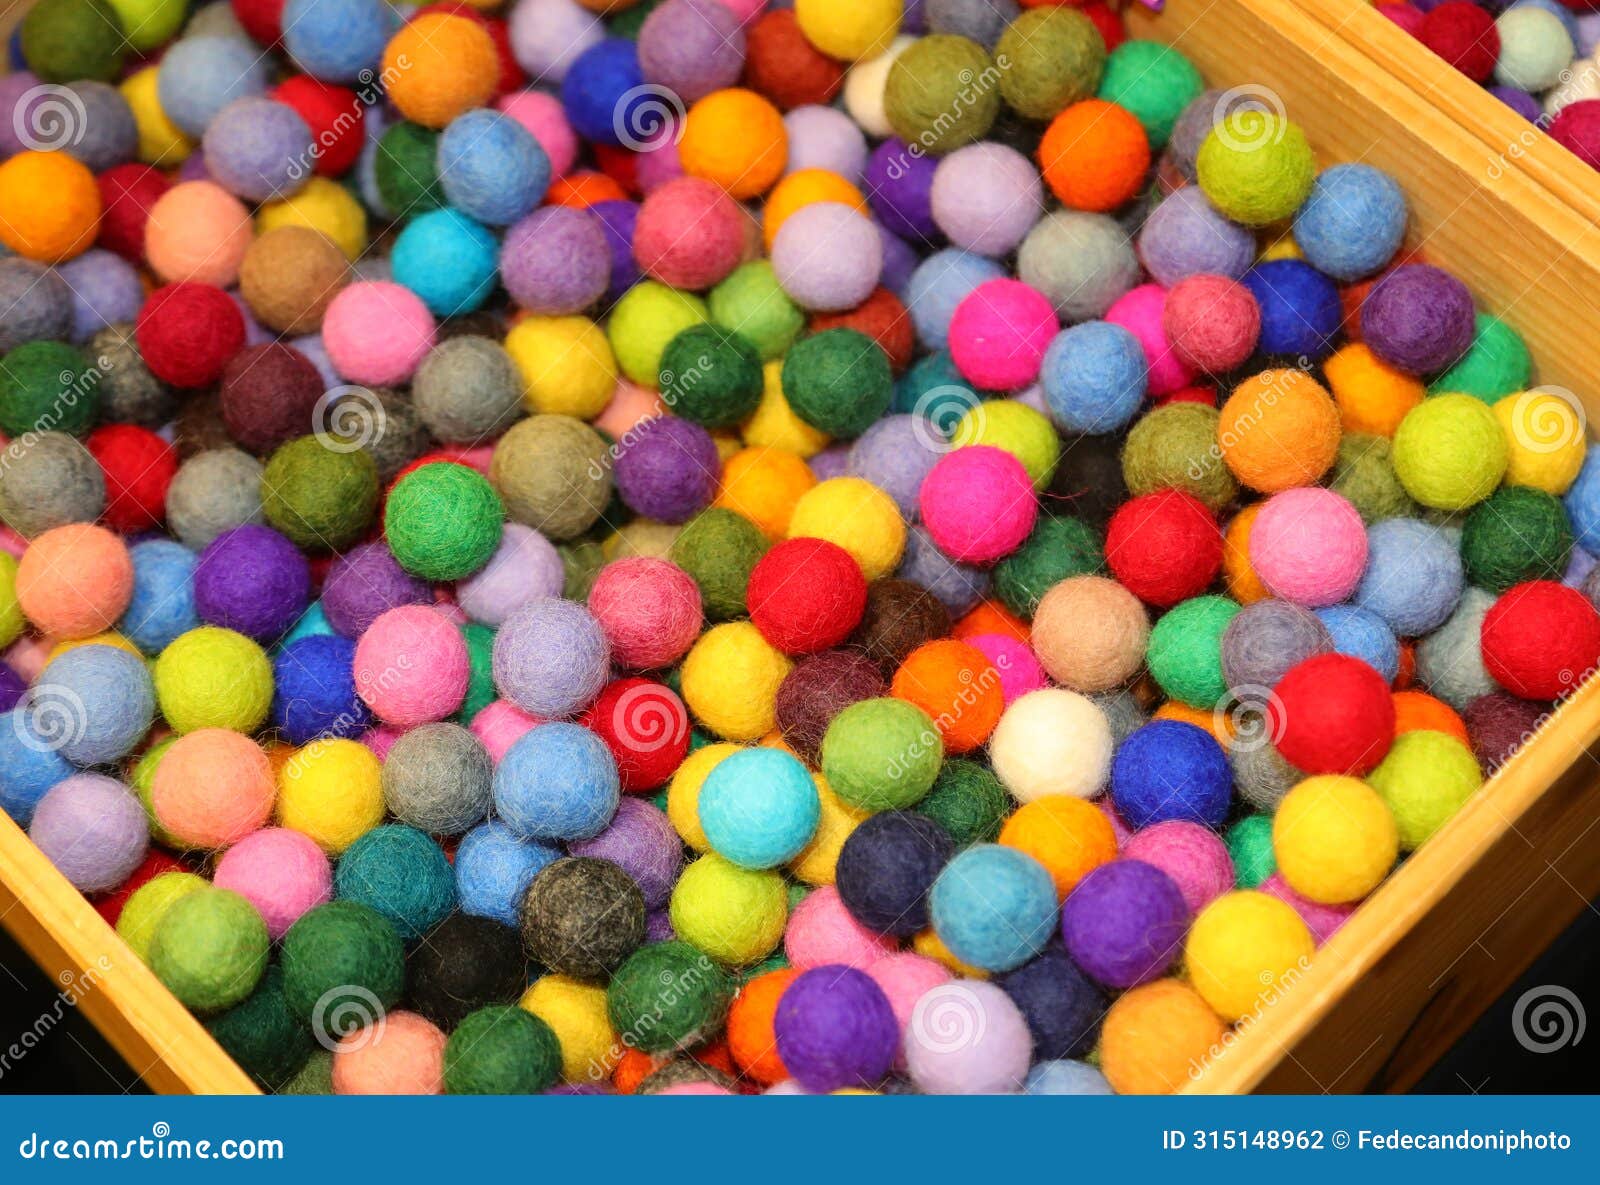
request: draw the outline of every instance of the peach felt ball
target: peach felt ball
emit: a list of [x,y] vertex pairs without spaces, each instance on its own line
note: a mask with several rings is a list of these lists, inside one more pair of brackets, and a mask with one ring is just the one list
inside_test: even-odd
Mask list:
[[382,613],[360,637],[354,657],[354,674],[358,695],[380,719],[403,728],[443,719],[458,710],[466,693],[469,675],[469,654],[461,631],[433,607],[407,604]]
[[1249,562],[1262,582],[1275,596],[1312,609],[1345,601],[1359,583],[1366,565],[1368,546],[1365,527],[1356,509],[1338,493],[1319,487],[1302,487],[1283,491],[1269,499],[1250,526],[1248,541]]
[[214,877],[216,887],[234,890],[251,902],[265,921],[270,939],[277,943],[302,913],[332,898],[332,873],[329,859],[310,837],[288,828],[266,827],[249,834],[227,850],[217,862]]
[[920,511],[927,530],[941,552],[955,561],[982,565],[991,564],[1016,550],[1031,532],[1037,519],[1038,505],[1031,480],[1024,466],[1013,454],[994,446],[974,445],[955,449],[941,456],[924,479],[919,492]]
[[430,1095],[443,1093],[443,1069],[446,1034],[416,1012],[392,1011],[365,1027],[344,1035],[332,1053],[332,1090],[339,1095]]
[[234,843],[260,828],[272,814],[276,784],[270,760],[257,742],[240,733],[220,728],[203,728],[184,735],[172,744],[157,764],[151,791],[152,809],[158,823],[173,837],[192,848],[215,849]]
[[15,577],[15,594],[24,614],[40,632],[62,641],[88,638],[111,629],[127,608],[133,591],[133,566],[125,542],[113,532],[91,524],[73,523],[50,529],[34,539],[22,556]]
[[164,193],[151,208],[145,229],[145,254],[152,271],[166,283],[195,282],[226,288],[234,284],[255,235],[248,209],[234,196],[212,181],[183,182]]
[[383,75],[387,96],[407,119],[427,127],[441,129],[465,112],[485,105],[493,97],[500,71],[494,44],[483,23],[461,16],[436,12],[420,15],[403,26],[388,43],[383,54]]
[[999,278],[980,283],[956,308],[949,325],[949,347],[955,366],[968,381],[985,390],[1006,391],[1024,387],[1037,379],[1045,352],[1060,328],[1053,304],[1035,288],[1018,280]]
[[322,341],[329,358],[339,375],[350,382],[385,386],[402,384],[408,380],[435,343],[436,325],[433,317],[419,297],[401,285],[381,281],[352,283],[338,294],[329,305],[322,326]]

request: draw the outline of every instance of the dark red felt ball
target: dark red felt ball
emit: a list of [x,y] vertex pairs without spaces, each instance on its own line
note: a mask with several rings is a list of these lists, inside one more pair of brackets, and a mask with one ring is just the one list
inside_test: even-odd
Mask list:
[[886,288],[878,287],[856,308],[842,312],[813,314],[808,327],[815,332],[838,327],[855,329],[871,339],[882,349],[895,373],[903,371],[910,363],[914,347],[914,325],[906,308],[899,298]]
[[666,783],[688,752],[690,733],[688,713],[680,697],[663,683],[640,677],[629,677],[608,684],[581,718],[581,723],[597,735],[610,750],[617,764],[622,790],[634,793],[650,792]]
[[91,433],[85,441],[86,447],[102,467],[106,489],[105,522],[117,531],[129,535],[154,528],[164,521],[166,494],[179,465],[177,453],[171,444],[146,428],[126,423],[104,425]]
[[809,537],[792,539],[772,547],[754,566],[746,589],[751,621],[771,645],[791,655],[808,654],[829,649],[843,642],[861,621],[867,600],[867,584],[857,561],[846,550],[828,541]]
[[219,392],[221,417],[231,437],[247,450],[263,455],[292,439],[313,433],[317,428],[315,407],[325,391],[322,377],[309,359],[296,348],[275,341],[244,348],[229,361],[223,372]]
[[748,29],[743,85],[764,95],[783,111],[811,104],[827,105],[836,97],[843,85],[847,64],[823,54],[804,36],[792,9],[778,9],[766,13]]
[[1284,759],[1307,774],[1365,775],[1378,766],[1392,745],[1395,732],[1395,711],[1391,691],[1383,676],[1364,660],[1332,652],[1305,659],[1288,670],[1272,690],[1267,711],[1269,735]]
[[1546,129],[1550,136],[1592,167],[1600,170],[1600,99],[1586,99],[1563,106]]
[[1197,403],[1213,407],[1218,406],[1218,398],[1216,388],[1209,385],[1197,384],[1180,388],[1156,399],[1155,404],[1159,406],[1175,403]]
[[115,925],[127,901],[136,890],[163,873],[189,870],[177,858],[165,851],[152,847],[144,860],[118,888],[92,898],[96,910],[111,925]]
[[147,366],[156,378],[180,388],[197,389],[218,381],[228,363],[244,345],[245,327],[241,311],[220,287],[192,282],[181,282],[156,289],[147,298],[138,315],[135,328],[137,345]]
[[170,180],[162,173],[148,165],[129,163],[113,166],[97,176],[97,184],[101,197],[102,211],[97,243],[133,263],[142,263],[144,259],[145,231],[150,209],[171,186]]
[[253,39],[265,46],[273,46],[282,36],[282,16],[287,0],[232,0],[233,11],[240,24]]
[[1522,699],[1505,692],[1494,692],[1474,698],[1460,713],[1467,728],[1472,749],[1484,771],[1492,774],[1518,749],[1531,738],[1550,711],[1549,703]]
[[365,106],[353,90],[298,74],[286,79],[273,89],[271,97],[295,110],[307,125],[313,136],[313,168],[316,174],[325,177],[340,177],[356,164],[363,147]]
[[1131,499],[1118,509],[1107,526],[1106,559],[1114,577],[1143,601],[1158,607],[1169,607],[1203,592],[1216,578],[1223,559],[1223,539],[1212,512],[1194,496],[1178,490],[1165,489]]
[[1500,37],[1494,18],[1489,12],[1468,0],[1448,0],[1425,14],[1417,38],[1436,54],[1474,81],[1481,83],[1489,81],[1500,54]]
[[1489,674],[1510,693],[1528,699],[1551,700],[1571,692],[1600,662],[1600,614],[1580,591],[1554,581],[1531,581],[1508,588],[1488,611],[1481,626],[1482,659]]

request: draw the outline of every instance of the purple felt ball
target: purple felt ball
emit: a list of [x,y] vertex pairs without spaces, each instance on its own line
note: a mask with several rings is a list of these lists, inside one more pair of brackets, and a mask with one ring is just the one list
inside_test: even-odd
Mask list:
[[206,167],[212,179],[235,195],[248,201],[261,202],[292,195],[302,189],[314,172],[315,163],[312,134],[304,119],[289,105],[263,96],[237,99],[220,110],[206,128],[202,142]]
[[1249,229],[1232,222],[1215,210],[1198,186],[1187,186],[1166,197],[1149,215],[1137,239],[1137,254],[1156,281],[1168,288],[1187,276],[1201,273],[1222,275],[1237,279],[1248,271],[1256,256],[1255,234]]
[[840,311],[854,308],[867,298],[879,282],[882,270],[882,238],[873,222],[851,206],[837,202],[819,202],[803,207],[785,219],[772,244],[771,261],[774,273],[785,293],[803,309],[817,311]]
[[918,512],[918,497],[924,478],[947,449],[944,439],[932,422],[924,416],[898,413],[879,420],[857,439],[849,451],[848,474],[866,479],[892,497],[908,522],[914,520]]
[[819,482],[849,474],[850,457],[852,446],[844,444],[833,444],[813,456],[808,463],[814,475]]
[[508,617],[494,637],[492,660],[493,678],[498,692],[516,706],[544,720],[560,720],[577,714],[597,697],[608,679],[610,663],[609,645],[601,625],[583,605],[557,598],[530,600]]
[[625,435],[617,451],[614,468],[617,490],[624,504],[643,517],[666,523],[682,523],[707,506],[715,495],[720,469],[720,459],[714,440],[705,428],[675,416],[659,416],[647,420]]
[[1494,86],[1489,88],[1489,93],[1500,100],[1518,114],[1530,122],[1538,122],[1542,115],[1542,108],[1538,100],[1526,91],[1511,86]]
[[676,940],[677,935],[670,918],[670,911],[664,907],[647,912],[645,935],[645,944],[651,944]]
[[1471,293],[1460,280],[1441,269],[1424,263],[1399,266],[1379,279],[1362,304],[1360,318],[1363,341],[1383,360],[1414,375],[1430,375],[1443,371],[1463,355],[1473,343],[1475,314]]
[[869,204],[879,220],[893,233],[912,240],[932,240],[939,233],[932,212],[932,189],[938,163],[923,152],[914,153],[902,139],[891,137],[879,145],[869,159],[865,181]]
[[26,692],[28,683],[8,664],[0,660],[0,713],[11,711]]
[[[22,136],[25,132],[31,140],[40,140],[34,131],[38,124],[38,117],[32,113],[38,105],[38,97],[28,93],[41,86],[40,78],[27,71],[0,75],[0,160],[34,146],[23,141]],[[29,95],[28,105],[21,112],[17,111],[18,102]],[[69,137],[72,129],[66,128]]]
[[1084,877],[1070,893],[1062,908],[1061,929],[1066,952],[1087,975],[1110,987],[1127,988],[1159,978],[1176,958],[1189,922],[1189,913],[1179,886],[1162,870],[1137,860],[1121,859],[1099,866]]
[[533,313],[549,315],[577,314],[595,303],[606,293],[610,281],[612,250],[600,221],[588,211],[560,206],[540,207],[508,229],[501,249],[500,270],[505,288],[519,305]]
[[639,281],[641,274],[632,252],[632,244],[639,211],[638,202],[619,199],[595,203],[589,207],[589,212],[599,220],[608,245],[611,262],[608,286],[605,295],[607,301],[615,301]]
[[122,257],[104,249],[95,248],[56,268],[72,293],[73,315],[72,339],[76,342],[86,342],[97,333],[112,325],[134,321],[144,301],[145,291],[136,268]]
[[643,20],[637,39],[639,65],[646,82],[671,89],[687,105],[713,92],[736,85],[742,72],[746,51],[746,35],[736,15],[719,0],[665,0]]
[[626,871],[639,887],[649,908],[655,911],[665,905],[677,880],[683,861],[682,841],[665,813],[647,800],[624,795],[608,827],[595,837],[569,844],[569,853],[576,857],[591,857],[610,861]]
[[906,288],[921,258],[915,248],[890,231],[879,222],[877,226],[882,244],[883,261],[880,279],[880,284],[904,300]]
[[564,569],[560,553],[540,532],[523,524],[509,522],[504,525],[499,546],[486,565],[471,577],[456,584],[456,600],[461,609],[473,620],[496,628],[522,604],[533,598],[559,596],[564,586]]
[[1012,253],[1043,214],[1043,190],[1038,171],[1025,155],[1006,145],[982,141],[959,149],[944,157],[937,166],[931,196],[933,219],[953,245],[982,255],[997,257]]
[[1226,93],[1219,89],[1207,89],[1186,105],[1174,124],[1167,146],[1166,154],[1183,178],[1192,184],[1197,178],[1196,162],[1200,146],[1219,121],[1219,111],[1227,110]]
[[35,809],[29,829],[30,838],[72,884],[82,892],[104,891],[120,886],[144,859],[150,839],[146,812],[129,788],[111,777],[90,773],[80,773],[62,780],[45,793]]
[[894,1011],[883,991],[865,972],[843,965],[825,965],[802,972],[781,995],[774,1018],[774,1032],[779,1055],[793,1077],[809,1090],[821,1093],[849,1087],[871,1087],[885,1079],[900,1049],[900,1034]]
[[860,181],[868,160],[868,148],[864,133],[850,116],[837,108],[807,103],[791,110],[783,116],[788,139],[788,152],[785,173],[789,174],[807,169],[820,168],[837,174],[854,185]]
[[311,581],[309,565],[304,555],[282,534],[265,525],[245,524],[225,532],[210,543],[201,554],[194,576],[194,605],[201,621],[234,630],[260,641],[274,640],[293,626],[310,602]]
[[404,605],[425,605],[434,602],[430,584],[403,571],[384,542],[371,542],[351,549],[332,564],[324,580],[321,601],[324,613],[332,629],[348,638],[358,639],[378,616],[390,609]]

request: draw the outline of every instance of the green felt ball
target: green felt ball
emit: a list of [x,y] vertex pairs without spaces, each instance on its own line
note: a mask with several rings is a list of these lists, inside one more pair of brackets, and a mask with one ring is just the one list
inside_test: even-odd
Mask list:
[[1488,497],[1500,483],[1509,462],[1509,445],[1494,411],[1474,396],[1453,393],[1428,397],[1405,415],[1394,436],[1391,457],[1398,477],[1410,496],[1423,505],[1437,510],[1452,511],[1465,510]]
[[684,526],[671,545],[669,559],[692,578],[699,588],[705,615],[713,622],[726,621],[746,615],[746,592],[751,572],[771,544],[759,528],[737,512],[722,507],[713,507],[701,513]]
[[637,40],[643,21],[665,0],[641,0],[641,1],[614,15],[607,25],[610,36],[632,40]]
[[335,901],[312,908],[295,921],[283,938],[281,952],[285,993],[290,1009],[302,1023],[333,1040],[376,1017],[398,1001],[404,982],[404,946],[390,923],[368,906],[352,901]]
[[1254,889],[1271,877],[1276,870],[1276,861],[1272,837],[1272,820],[1269,815],[1257,813],[1247,816],[1229,828],[1225,835],[1225,843],[1234,869],[1237,889]]
[[217,1041],[240,1066],[265,1088],[275,1090],[296,1076],[306,1064],[316,1046],[312,1034],[290,1011],[284,994],[282,969],[275,964],[268,967],[253,992],[244,1000],[209,1020],[206,1027]]
[[326,443],[315,436],[304,436],[283,444],[269,458],[261,480],[262,507],[267,522],[303,550],[324,552],[343,549],[363,537],[373,520],[380,495],[376,465],[370,454],[362,449],[347,450],[342,444]]
[[632,382],[652,388],[658,382],[662,355],[667,345],[684,329],[707,322],[711,314],[701,297],[646,279],[632,286],[613,306],[606,328],[608,338],[620,369]]
[[1108,59],[1104,41],[1091,19],[1073,8],[1051,6],[1026,10],[1005,29],[996,46],[996,62],[1004,67],[999,84],[1002,100],[1018,114],[1028,119],[1046,121],[1071,104],[1095,95]]
[[889,69],[883,92],[884,113],[893,130],[902,140],[931,154],[941,155],[983,138],[994,123],[1000,109],[1000,83],[1004,76],[993,57],[979,44],[963,36],[936,33],[920,37],[897,55]]
[[596,577],[606,562],[601,542],[591,539],[582,539],[558,545],[557,549],[563,562],[564,582],[562,596],[570,600],[585,601]]
[[1148,639],[1146,661],[1152,676],[1168,697],[1198,709],[1211,710],[1227,696],[1228,684],[1222,669],[1222,634],[1240,610],[1239,604],[1228,597],[1216,595],[1204,595],[1184,601],[1164,614],[1152,629]]
[[821,768],[836,796],[852,805],[875,811],[911,808],[932,789],[944,758],[940,732],[925,711],[903,700],[886,697],[859,701],[846,707],[833,718],[825,733],[821,751]]
[[20,32],[21,51],[28,68],[44,82],[61,83],[90,79],[109,82],[119,74],[128,46],[123,26],[115,10],[103,0],[39,0],[22,21]]
[[1564,573],[1575,541],[1563,502],[1544,491],[1525,486],[1504,486],[1468,513],[1461,534],[1461,553],[1467,579],[1473,585],[1498,593],[1526,580],[1560,580]]
[[816,333],[797,342],[784,358],[781,375],[783,394],[796,416],[825,434],[841,440],[858,436],[885,414],[893,395],[893,376],[887,356],[873,340],[857,330],[839,326]]
[[0,430],[12,437],[38,432],[58,431],[81,437],[92,427],[99,410],[99,373],[76,347],[55,341],[28,341],[16,347],[0,359]]
[[467,623],[460,628],[467,647],[469,662],[469,676],[467,693],[454,719],[463,724],[469,724],[477,713],[498,697],[492,674],[492,655],[495,631],[479,623]]
[[196,1013],[215,1012],[243,1001],[253,991],[267,967],[270,946],[266,926],[257,910],[245,897],[226,889],[204,888],[185,894],[171,904],[158,924],[150,946],[150,966],[158,978],[183,1003]]
[[1334,467],[1329,482],[1329,487],[1349,500],[1368,525],[1390,518],[1417,516],[1419,508],[1402,485],[1393,467],[1391,441],[1387,437],[1362,433],[1347,433],[1341,438]]
[[444,1081],[447,1094],[480,1095],[538,1094],[557,1082],[562,1064],[561,1046],[554,1032],[546,1022],[520,1007],[509,1005],[488,1005],[466,1015],[451,1034],[444,1051]]
[[298,1072],[278,1088],[279,1095],[324,1096],[333,1094],[332,1075],[332,1055],[330,1050],[316,1048]]
[[150,947],[159,924],[176,901],[194,891],[206,888],[210,885],[204,878],[187,871],[169,871],[154,877],[142,885],[129,896],[118,915],[115,927],[118,934],[141,959],[148,963],[150,959]]
[[1297,211],[1309,194],[1316,175],[1316,158],[1301,128],[1282,116],[1254,105],[1237,108],[1216,124],[1201,145],[1196,160],[1198,185],[1214,207],[1225,216],[1246,226],[1261,226],[1287,219]]
[[741,335],[720,325],[707,323],[684,328],[667,343],[660,356],[658,386],[664,403],[682,418],[710,429],[731,427],[749,416],[759,403],[763,387],[761,360],[754,346]]
[[1009,610],[1021,617],[1031,619],[1040,600],[1051,587],[1069,577],[1099,573],[1104,567],[1103,545],[1098,533],[1091,527],[1072,516],[1040,516],[1023,545],[996,564],[992,572],[993,592]]
[[951,836],[959,848],[996,841],[1012,801],[997,776],[985,765],[965,758],[953,758],[944,762],[932,787],[913,809],[940,824]]
[[1398,735],[1385,758],[1367,779],[1393,812],[1402,850],[1415,850],[1451,817],[1483,783],[1482,773],[1475,756],[1460,740],[1445,733],[1428,730],[1412,730]]
[[410,573],[432,581],[458,581],[480,570],[493,555],[500,542],[505,515],[503,504],[488,479],[465,464],[434,463],[421,466],[400,478],[390,491],[385,507],[384,527],[387,543],[397,562]]
[[806,326],[804,315],[783,290],[770,263],[765,260],[757,260],[742,265],[711,290],[708,300],[711,317],[718,324],[737,333],[753,346],[764,363],[782,357]]
[[1530,353],[1521,335],[1500,318],[1481,312],[1476,315],[1475,333],[1472,344],[1465,355],[1429,385],[1429,393],[1463,393],[1473,395],[1491,404],[1505,396],[1526,389],[1531,375],[1532,365]]
[[1165,147],[1180,113],[1204,91],[1204,81],[1196,68],[1180,51],[1159,42],[1135,39],[1123,42],[1107,58],[1096,97],[1122,106],[1136,117],[1145,130],[1152,150]]
[[150,746],[134,765],[128,780],[145,811],[150,828],[152,839],[170,848],[182,850],[186,845],[168,832],[155,817],[152,798],[154,775],[161,759],[178,738],[170,736]]
[[1217,446],[1218,410],[1195,402],[1179,402],[1155,408],[1138,421],[1128,435],[1122,453],[1123,479],[1132,495],[1143,495],[1165,488],[1174,488],[1190,493],[1216,512],[1233,500],[1239,489]]
[[725,1020],[734,989],[732,977],[709,956],[688,943],[674,940],[644,946],[635,951],[613,974],[605,994],[610,1023],[624,1044],[647,1053],[659,1053],[700,1044],[717,1032]]
[[380,199],[396,219],[406,219],[443,206],[445,201],[437,170],[437,151],[439,132],[411,122],[400,122],[387,129],[380,138],[374,158],[374,178]]

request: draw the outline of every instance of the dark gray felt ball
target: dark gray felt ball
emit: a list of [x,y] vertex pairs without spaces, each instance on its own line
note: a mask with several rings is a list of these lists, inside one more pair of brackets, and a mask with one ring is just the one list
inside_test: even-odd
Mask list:
[[30,538],[63,524],[95,521],[104,509],[106,493],[102,468],[79,440],[63,432],[25,433],[10,442],[0,456],[0,519],[20,534]]
[[144,362],[138,348],[132,323],[119,323],[104,328],[92,337],[86,349],[90,361],[101,373],[98,389],[101,401],[101,415],[106,422],[135,424],[154,429],[172,420],[177,413],[179,402],[174,391],[155,377]]
[[1231,692],[1242,700],[1261,706],[1267,693],[1290,668],[1304,659],[1333,649],[1331,636],[1322,621],[1311,611],[1289,602],[1270,598],[1245,606],[1230,622],[1223,633],[1221,643],[1222,673]]
[[449,917],[421,938],[406,958],[406,997],[410,1007],[449,1033],[469,1014],[490,1004],[515,1004],[527,984],[527,967],[515,929],[486,917],[458,913]]
[[0,257],[0,352],[7,352],[29,341],[65,340],[70,337],[73,324],[73,303],[70,288],[55,270],[33,261],[14,256]]
[[496,342],[480,336],[459,336],[439,343],[421,363],[412,381],[412,398],[418,416],[437,439],[451,443],[478,443],[497,437],[522,415],[522,379],[508,352]]
[[383,762],[382,783],[386,806],[397,818],[431,834],[449,836],[463,833],[486,817],[492,801],[493,764],[483,743],[465,727],[451,722],[428,723],[405,732],[391,747]]
[[234,447],[199,452],[181,464],[168,489],[166,504],[168,525],[180,541],[193,550],[201,551],[222,533],[243,524],[264,522],[260,488],[263,468],[258,460]]
[[520,913],[523,947],[530,958],[553,971],[586,980],[604,979],[645,940],[646,908],[641,890],[629,875],[612,862],[588,857],[572,857],[553,862],[536,875],[523,898]]
[[387,388],[354,388],[351,394],[331,405],[330,414],[337,425],[341,407],[347,401],[353,400],[358,416],[369,418],[371,425],[364,447],[374,460],[380,481],[387,486],[407,464],[435,447],[432,435],[407,394]]

